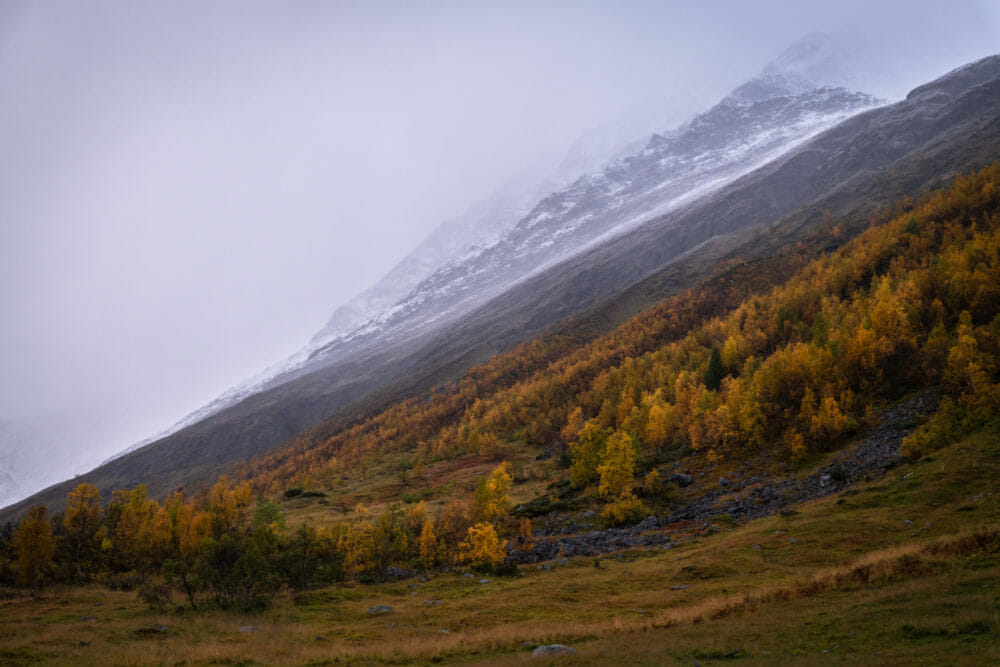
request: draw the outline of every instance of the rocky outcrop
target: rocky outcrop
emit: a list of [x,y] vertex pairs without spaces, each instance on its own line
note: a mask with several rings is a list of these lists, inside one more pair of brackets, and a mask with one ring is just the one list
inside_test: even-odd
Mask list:
[[[736,521],[743,522],[775,514],[790,504],[807,501],[842,491],[855,483],[880,476],[901,462],[900,443],[920,420],[935,409],[938,399],[937,390],[929,390],[889,408],[882,413],[879,424],[870,431],[863,441],[812,474],[799,479],[767,480],[761,476],[721,478],[717,487],[665,517],[650,516],[631,528],[581,531],[594,512],[586,513],[574,520],[564,515],[553,516],[541,527],[531,549],[511,543],[508,547],[508,561],[519,564],[534,563],[564,557],[591,556],[633,548],[671,548],[671,533],[678,527],[688,529],[693,525],[710,530],[710,518],[725,515]],[[678,474],[669,479],[681,483],[673,477],[683,476],[689,486],[694,481],[690,476]],[[730,500],[722,501],[727,496],[737,496]]]
[[[805,478],[768,481],[759,476],[733,480],[708,493],[664,519],[664,525],[681,521],[700,522],[724,513],[737,521],[751,520],[776,513],[788,504],[806,501],[841,491],[859,481],[870,479],[899,464],[901,460],[900,445],[903,439],[920,419],[936,407],[938,395],[935,390],[930,390],[887,409],[881,416],[880,422],[863,441],[840,457]],[[720,498],[747,490],[743,497],[719,504]]]
[[508,561],[518,564],[529,564],[564,557],[593,556],[633,548],[671,548],[671,537],[665,532],[659,529],[662,523],[655,517],[649,517],[631,528],[595,530],[576,535],[561,537],[537,537],[530,549],[521,548],[512,543],[508,545]]

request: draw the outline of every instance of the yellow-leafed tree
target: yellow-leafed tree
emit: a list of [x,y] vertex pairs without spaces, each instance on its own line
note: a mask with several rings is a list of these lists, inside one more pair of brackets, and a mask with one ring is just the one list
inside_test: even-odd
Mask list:
[[509,503],[509,493],[512,482],[512,478],[508,471],[508,465],[505,461],[499,465],[489,476],[482,480],[474,494],[474,516],[477,521],[496,522],[501,520],[506,516]]
[[40,586],[46,572],[50,566],[55,552],[55,543],[47,509],[42,505],[31,509],[19,525],[13,537],[13,546],[16,554],[18,575],[21,583],[28,586]]
[[419,541],[419,558],[424,567],[429,568],[434,566],[438,563],[439,557],[439,546],[432,519],[428,519],[424,521],[421,531]]
[[459,546],[459,553],[461,561],[477,569],[486,569],[495,567],[504,562],[506,541],[501,542],[493,525],[488,523],[477,523],[468,529],[467,538]]
[[375,568],[376,562],[374,528],[367,509],[360,504],[355,507],[355,518],[346,531],[340,538],[339,545],[344,554],[344,566],[346,571],[353,579]]
[[100,524],[100,495],[96,486],[89,483],[82,483],[67,494],[67,506],[63,522],[66,532],[66,541],[71,558],[73,558],[77,581],[82,581],[89,578],[91,566],[96,555],[98,546],[96,537]]
[[601,462],[597,468],[600,480],[598,491],[602,498],[609,499],[617,497],[630,489],[634,479],[636,460],[636,451],[634,438],[630,435],[621,431],[616,431],[608,438]]

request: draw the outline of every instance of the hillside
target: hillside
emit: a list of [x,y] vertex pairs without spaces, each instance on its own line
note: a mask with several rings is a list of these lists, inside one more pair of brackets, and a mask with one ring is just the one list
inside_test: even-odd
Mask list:
[[[1,518],[20,516],[27,507],[38,502],[60,507],[67,491],[79,481],[93,481],[106,496],[114,489],[145,482],[159,496],[180,485],[198,489],[235,463],[272,448],[351,404],[357,407],[345,417],[383,408],[401,397],[417,395],[440,383],[461,377],[469,367],[519,343],[534,338],[569,316],[589,324],[572,330],[576,341],[608,330],[660,300],[709,278],[718,263],[763,261],[786,244],[806,240],[808,254],[835,246],[864,226],[872,211],[908,194],[940,185],[959,171],[979,168],[1000,153],[1000,80],[1000,58],[992,57],[968,66],[914,91],[905,101],[855,117],[699,202],[647,223],[588,252],[539,273],[444,329],[357,355],[258,394],[195,425],[5,510]],[[807,244],[836,215],[842,237]]]
[[[194,501],[179,494],[160,504],[138,489],[121,491],[104,505],[84,484],[56,529],[52,560],[10,560],[10,536],[0,539],[1,574],[35,577],[36,582],[102,580],[116,588],[139,587],[140,596],[84,585],[39,595],[9,591],[1,603],[0,655],[11,664],[239,660],[283,661],[515,662],[541,646],[568,645],[583,662],[678,663],[719,660],[983,663],[995,660],[1000,553],[997,411],[1000,401],[1000,165],[994,165],[938,191],[901,201],[858,237],[808,263],[793,249],[743,275],[769,275],[774,286],[738,287],[729,296],[700,288],[584,345],[552,340],[523,345],[421,401],[410,401],[348,428],[330,421],[305,439],[243,470],[264,496],[223,480]],[[36,512],[18,528],[13,545],[45,532],[47,516]],[[497,534],[510,542],[499,557],[521,570],[494,561]]]
[[[610,334],[581,347],[554,337],[527,344],[471,370],[464,379],[427,397],[405,401],[380,415],[348,427],[332,419],[295,443],[244,467],[260,489],[273,493],[305,476],[312,480],[332,479],[364,461],[375,467],[390,451],[426,461],[472,454],[498,459],[526,445],[534,450],[568,444],[570,456],[589,461],[579,469],[578,484],[596,480],[597,456],[616,434],[625,434],[647,461],[690,446],[713,462],[779,452],[792,460],[826,450],[870,420],[870,409],[916,389],[943,386],[961,401],[989,400],[998,346],[995,332],[1000,292],[996,165],[972,177],[961,178],[946,192],[902,203],[892,219],[875,226],[827,257],[811,263],[786,282],[768,290],[768,277],[780,276],[795,256],[792,250],[765,263],[728,269],[721,281],[732,284],[753,272],[727,292],[711,284],[667,301]],[[975,379],[957,362],[976,364]],[[988,419],[988,403],[975,408]]]

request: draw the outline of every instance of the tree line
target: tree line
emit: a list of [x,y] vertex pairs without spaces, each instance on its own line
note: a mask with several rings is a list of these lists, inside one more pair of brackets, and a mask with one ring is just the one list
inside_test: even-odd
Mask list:
[[197,608],[206,604],[220,608],[248,610],[265,606],[281,587],[299,590],[346,581],[366,581],[383,574],[390,567],[427,569],[448,565],[467,565],[481,571],[502,571],[506,541],[499,538],[502,522],[507,519],[511,478],[505,463],[483,479],[468,502],[454,501],[432,518],[422,501],[405,509],[397,504],[377,517],[360,504],[347,522],[317,526],[306,523],[289,530],[279,504],[255,497],[249,483],[232,484],[224,477],[197,498],[188,498],[179,490],[161,503],[149,497],[145,485],[115,492],[105,505],[95,485],[83,482],[68,494],[66,511],[51,517],[43,506],[32,508],[16,527],[9,523],[0,530],[0,583],[38,588],[54,583],[75,584],[102,582],[113,588],[134,589],[153,605]]

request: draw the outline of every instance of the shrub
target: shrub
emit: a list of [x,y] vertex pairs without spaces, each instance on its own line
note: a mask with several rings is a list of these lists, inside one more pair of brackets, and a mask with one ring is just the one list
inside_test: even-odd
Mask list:
[[613,502],[606,505],[601,514],[602,522],[608,527],[615,527],[631,525],[641,520],[645,513],[645,508],[640,500],[630,492],[626,491]]

